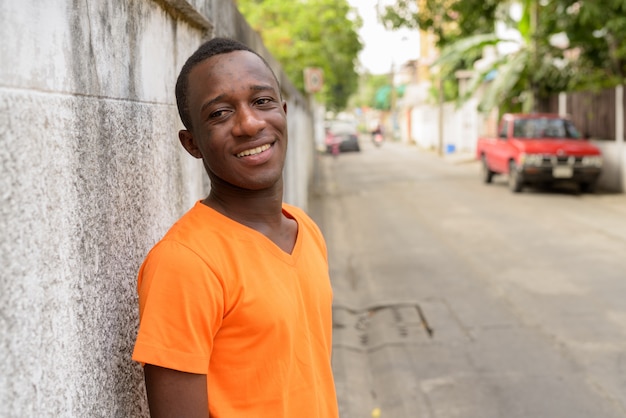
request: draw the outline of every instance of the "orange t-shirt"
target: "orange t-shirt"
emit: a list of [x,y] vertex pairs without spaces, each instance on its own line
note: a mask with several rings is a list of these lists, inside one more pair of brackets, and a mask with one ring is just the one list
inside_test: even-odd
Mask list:
[[301,209],[284,204],[282,213],[298,221],[298,231],[296,243],[291,254],[284,252],[264,235],[226,217],[199,202],[181,218],[149,253],[139,272],[138,285],[140,312],[140,326],[133,354],[135,361],[187,372],[207,375],[208,396],[210,413],[212,418],[263,417],[273,418],[288,417],[330,418],[339,416],[331,366],[332,322],[331,318],[332,292],[329,277],[325,242],[317,226]]

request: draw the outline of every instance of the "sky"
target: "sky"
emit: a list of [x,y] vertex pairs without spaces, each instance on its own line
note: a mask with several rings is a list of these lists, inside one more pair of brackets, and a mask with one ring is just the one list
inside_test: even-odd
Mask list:
[[380,0],[348,0],[349,4],[356,9],[363,20],[363,25],[359,32],[360,37],[364,47],[359,56],[359,60],[364,68],[373,74],[390,73],[392,64],[397,68],[409,60],[418,58],[419,52],[419,33],[415,30],[403,29],[389,32],[377,19],[376,6]]

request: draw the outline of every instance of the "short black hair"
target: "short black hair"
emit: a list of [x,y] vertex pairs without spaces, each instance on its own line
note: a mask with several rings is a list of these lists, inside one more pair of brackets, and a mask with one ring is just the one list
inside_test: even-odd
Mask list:
[[189,74],[194,67],[200,63],[216,55],[228,53],[235,51],[247,51],[256,55],[261,59],[271,72],[279,87],[280,85],[275,74],[265,59],[252,49],[246,45],[233,39],[217,37],[203,44],[187,59],[178,76],[175,88],[175,92],[178,110],[182,122],[187,130],[192,130],[191,118],[189,114],[188,99],[188,94]]

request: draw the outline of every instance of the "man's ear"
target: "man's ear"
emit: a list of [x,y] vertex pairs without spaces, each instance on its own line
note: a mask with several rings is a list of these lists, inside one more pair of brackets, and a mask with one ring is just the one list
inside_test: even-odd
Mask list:
[[191,155],[196,158],[201,159],[202,155],[200,151],[195,142],[193,135],[190,131],[186,130],[179,130],[179,139],[182,145],[187,151]]
[[287,113],[287,102],[285,101],[284,100],[282,104],[284,112],[286,115]]

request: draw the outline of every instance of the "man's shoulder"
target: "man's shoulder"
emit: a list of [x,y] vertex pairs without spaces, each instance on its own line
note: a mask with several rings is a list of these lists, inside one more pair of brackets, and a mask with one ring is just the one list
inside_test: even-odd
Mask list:
[[324,238],[320,228],[311,216],[305,211],[303,209],[296,206],[284,203],[283,205],[283,209],[287,214],[295,219],[298,223],[300,227],[307,231],[307,233],[314,237],[315,240],[325,245]]
[[173,247],[185,247],[194,252],[202,252],[202,248],[211,246],[211,242],[218,240],[223,240],[219,237],[229,233],[224,224],[214,211],[199,202],[198,202],[179,218],[168,230],[155,246]]
[[289,214],[302,216],[306,214],[304,210],[294,205],[284,202],[282,204],[283,211]]
[[168,231],[164,238],[172,238],[177,237],[181,239],[192,238],[196,236],[204,236],[233,229],[233,222],[209,207],[200,202],[198,202],[179,218]]
[[[227,245],[233,239],[228,239],[229,235],[224,229],[219,218],[214,217],[211,210],[206,210],[203,204],[198,203],[181,216],[170,228],[161,239],[156,242],[145,257],[144,264],[177,266],[183,268],[195,266],[214,266]],[[220,247],[220,251],[214,250]]]
[[310,217],[308,213],[301,208],[287,203],[283,203],[283,212],[287,214],[288,216],[292,217],[298,221],[304,222],[307,225],[317,229],[317,226],[314,220]]
[[187,236],[192,231],[197,231],[209,227],[210,221],[200,216],[200,209],[197,203],[181,216],[168,230],[163,237],[162,240],[178,240]]

